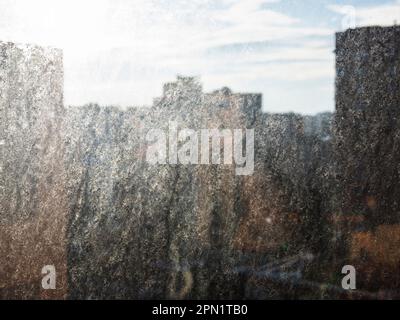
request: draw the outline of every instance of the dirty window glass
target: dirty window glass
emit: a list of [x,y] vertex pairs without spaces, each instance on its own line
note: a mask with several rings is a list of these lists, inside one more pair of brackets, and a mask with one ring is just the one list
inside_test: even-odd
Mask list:
[[270,1],[254,0],[150,1],[0,0],[0,299],[210,299],[260,300],[279,299],[399,299],[400,233],[400,26],[400,3],[396,1]]

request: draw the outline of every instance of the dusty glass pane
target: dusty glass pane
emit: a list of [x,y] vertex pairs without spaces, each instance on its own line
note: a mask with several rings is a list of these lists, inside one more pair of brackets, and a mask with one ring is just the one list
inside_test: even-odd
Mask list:
[[[40,2],[25,8],[20,0],[9,6],[0,0],[8,27],[0,23],[0,70],[0,299],[388,299],[399,298],[400,234],[400,116],[400,27],[392,24],[400,12],[399,3],[347,6],[330,3],[312,13],[290,1],[204,1],[178,5],[140,1],[140,11],[122,1],[117,5],[104,1],[86,4],[77,15],[76,42],[72,41],[64,20],[38,23],[43,13],[73,12],[75,4]],[[306,26],[305,21],[330,12],[340,24]],[[37,18],[21,22],[28,7]],[[44,32],[44,39],[37,35],[54,23],[55,33]],[[16,44],[20,39],[42,45]],[[100,29],[83,28],[89,21]],[[106,16],[110,19],[106,27],[100,23]],[[76,47],[82,45],[82,57]]]

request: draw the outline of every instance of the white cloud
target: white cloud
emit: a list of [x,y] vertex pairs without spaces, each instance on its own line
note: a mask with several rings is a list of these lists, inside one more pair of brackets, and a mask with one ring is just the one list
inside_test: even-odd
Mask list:
[[[354,13],[356,26],[367,26],[372,25],[389,26],[394,24],[395,22],[400,23],[400,0],[390,3],[368,6],[354,6],[354,11],[351,12]],[[331,11],[345,16],[349,14],[348,6],[332,5],[327,6]]]
[[266,23],[270,25],[285,25],[292,24],[299,21],[299,20],[277,12],[271,10],[265,9],[262,6],[269,3],[275,3],[280,1],[268,0],[270,1],[262,0],[242,0],[238,1],[226,1],[231,5],[225,10],[217,11],[214,13],[215,19],[223,21],[230,23],[234,23],[257,24],[261,22]]

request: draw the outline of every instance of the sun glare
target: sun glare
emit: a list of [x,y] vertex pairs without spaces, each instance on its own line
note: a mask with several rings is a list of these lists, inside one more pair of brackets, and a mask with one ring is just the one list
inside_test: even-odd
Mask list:
[[64,49],[70,49],[79,50],[79,48],[91,48],[96,47],[101,43],[102,35],[105,31],[107,7],[108,2],[105,0],[87,0],[83,1],[75,0],[37,0],[33,1],[29,0],[16,0],[14,6],[14,14],[19,17],[18,22],[18,27],[20,31],[20,37],[23,42],[25,37],[30,42],[34,41],[42,45],[48,45],[60,47]]

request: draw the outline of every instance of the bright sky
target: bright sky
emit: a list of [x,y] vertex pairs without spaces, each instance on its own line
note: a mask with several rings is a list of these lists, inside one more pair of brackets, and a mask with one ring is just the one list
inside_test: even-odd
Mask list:
[[177,74],[200,76],[205,90],[210,91],[226,85],[239,92],[263,92],[263,109],[270,112],[284,112],[291,111],[309,114],[334,110],[334,33],[352,25],[393,25],[396,20],[400,24],[400,0],[306,0],[302,1],[290,0],[0,0],[0,40],[54,46],[64,49],[65,79],[65,104],[78,105],[90,102],[97,102],[103,105],[138,106],[151,104],[153,98],[161,94],[163,82],[174,80]]

